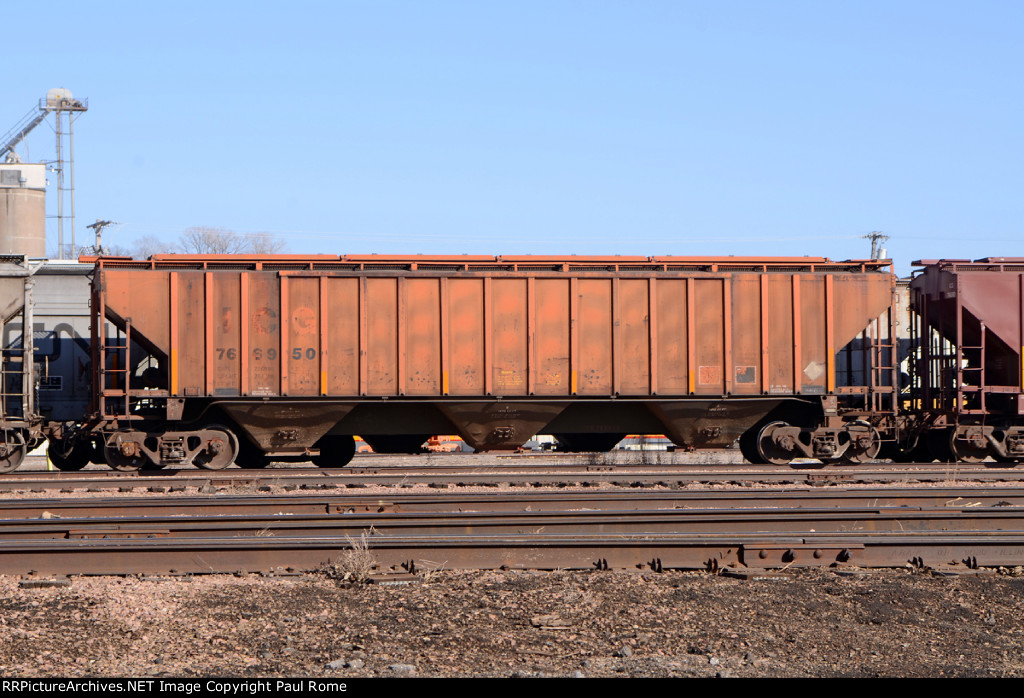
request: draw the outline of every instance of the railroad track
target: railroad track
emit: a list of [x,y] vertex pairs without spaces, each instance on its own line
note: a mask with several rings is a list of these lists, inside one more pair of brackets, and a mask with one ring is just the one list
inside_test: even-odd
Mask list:
[[554,496],[395,497],[391,502],[371,497],[308,497],[175,499],[155,508],[151,499],[31,502],[4,502],[0,530],[0,572],[8,574],[165,574],[309,570],[343,557],[363,540],[381,570],[395,572],[428,569],[530,568],[543,569],[753,569],[835,564],[867,567],[924,566],[961,571],[1024,564],[1024,490],[1002,487],[992,493],[946,487],[943,491],[867,492],[860,490],[833,493],[793,492],[780,499],[778,492],[689,493],[701,496],[627,497],[620,494],[588,493],[586,497]]
[[185,496],[170,498],[132,497],[34,499],[0,500],[0,520],[51,518],[99,518],[165,516],[353,514],[370,512],[383,513],[459,513],[481,511],[635,510],[642,509],[693,509],[716,510],[751,509],[896,508],[944,508],[1013,507],[1024,506],[1024,487],[834,488],[824,489],[783,489],[759,490],[732,488],[725,490],[629,490],[582,492],[550,490],[530,492],[502,492],[423,494],[400,492],[379,495],[341,494],[247,495]]
[[363,487],[377,485],[396,487],[420,485],[439,487],[476,486],[569,486],[579,484],[633,486],[681,486],[696,483],[805,483],[809,484],[913,482],[1024,482],[1024,468],[993,467],[989,464],[901,464],[881,463],[853,466],[814,466],[798,464],[790,467],[770,467],[741,463],[706,464],[684,463],[594,463],[576,456],[536,458],[513,457],[506,461],[491,457],[475,464],[447,463],[425,457],[404,457],[385,457],[367,462],[359,458],[353,467],[330,469],[288,466],[256,470],[230,469],[214,471],[196,469],[119,472],[107,468],[70,472],[35,469],[25,469],[0,477],[0,492],[92,489],[99,491],[112,489],[255,486],[306,487]]

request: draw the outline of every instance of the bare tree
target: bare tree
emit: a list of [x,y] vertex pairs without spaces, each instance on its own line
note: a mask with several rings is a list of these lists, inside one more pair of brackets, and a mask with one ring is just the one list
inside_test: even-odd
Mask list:
[[180,245],[182,252],[198,254],[252,254],[269,255],[281,252],[285,246],[285,242],[267,233],[261,233],[250,235],[242,235],[228,229],[204,226],[188,228],[181,238]]
[[176,251],[177,244],[164,241],[151,234],[147,234],[135,240],[131,248],[131,256],[137,259],[146,259],[155,254],[171,253]]
[[[233,255],[231,254],[272,255],[281,253],[286,247],[285,241],[269,233],[260,233],[244,235],[227,229],[207,226],[187,228],[177,241],[165,241],[151,234],[147,234],[135,239],[130,245],[113,245],[105,243],[102,253],[109,256],[124,256],[139,259],[146,259],[155,254],[175,253]],[[79,246],[76,250],[65,250],[73,259],[81,255],[94,255],[100,253],[94,246]],[[58,258],[57,250],[49,250],[49,258]]]
[[181,238],[180,244],[183,252],[197,254],[241,254],[245,252],[246,242],[245,238],[230,230],[213,227],[200,226],[186,229]]
[[281,253],[286,246],[284,241],[268,233],[258,233],[248,237],[249,248],[248,252],[252,254],[265,255],[269,255]]

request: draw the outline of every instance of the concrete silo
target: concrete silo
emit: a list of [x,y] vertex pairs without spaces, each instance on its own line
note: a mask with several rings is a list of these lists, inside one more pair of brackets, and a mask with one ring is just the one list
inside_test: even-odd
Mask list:
[[20,254],[32,257],[46,257],[46,224],[45,201],[46,179],[45,165],[16,162],[17,158],[8,158],[8,162],[0,163],[0,254]]

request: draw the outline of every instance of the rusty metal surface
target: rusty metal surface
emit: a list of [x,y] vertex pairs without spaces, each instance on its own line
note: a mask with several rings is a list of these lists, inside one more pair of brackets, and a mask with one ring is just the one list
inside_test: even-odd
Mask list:
[[[937,355],[925,364],[923,374],[930,390],[952,392],[959,384],[982,389],[988,399],[980,401],[993,411],[1019,415],[1017,396],[1023,391],[1021,358],[1024,347],[1024,263],[1011,259],[995,263],[989,259],[969,263],[957,260],[931,262],[917,273],[911,284],[915,308],[922,316],[928,328],[932,328],[953,345],[960,367],[947,365]],[[959,405],[966,403],[965,395],[960,390]],[[925,402],[933,396],[926,391]]]
[[[913,534],[695,535],[589,536],[526,535],[433,537],[429,539],[399,536],[375,539],[370,550],[380,570],[413,571],[444,569],[610,569],[656,571],[670,569],[777,568],[847,564],[863,567],[926,567],[959,570],[1020,565],[1024,559],[1024,535],[1003,532],[962,534],[945,532],[931,535]],[[195,540],[158,538],[24,541],[0,544],[0,574],[99,574],[272,572],[276,570],[316,570],[345,551],[345,544],[338,540],[264,537]]]
[[398,491],[375,495],[306,493],[299,494],[247,496],[241,495],[86,498],[0,500],[0,519],[39,519],[44,516],[68,518],[101,517],[255,515],[285,514],[299,515],[380,513],[384,512],[517,511],[680,509],[722,510],[749,509],[768,506],[790,509],[909,507],[917,509],[964,509],[980,507],[1024,506],[1024,487],[999,487],[859,488],[811,490],[773,489],[770,493],[740,489],[666,492],[646,490],[579,492],[550,491],[422,494]]
[[[726,446],[776,405],[775,396],[817,396],[836,389],[835,357],[889,307],[893,280],[887,262],[833,262],[821,258],[427,257],[248,258],[162,255],[145,262],[97,259],[96,312],[153,355],[161,378],[145,388],[133,387],[128,402],[167,400],[167,414],[178,419],[177,401],[198,398],[234,401],[228,411],[265,451],[274,437],[256,423],[265,421],[243,404],[268,398],[317,399],[338,414],[313,421],[339,433],[357,433],[342,418],[368,422],[360,407],[375,400],[423,401],[477,450],[514,449],[559,417],[569,401],[631,399],[658,433],[669,433],[678,445]],[[106,412],[131,419],[114,376],[129,359],[125,355],[116,366],[97,361]],[[689,407],[662,406],[662,401],[702,398],[706,400],[740,396],[751,401],[735,408],[726,404],[704,425]],[[364,433],[387,434],[396,428],[393,419],[377,416]],[[298,451],[310,448],[324,429],[292,439]],[[407,433],[435,433],[414,422]],[[563,428],[562,433],[582,433],[591,429]]]
[[397,536],[418,536],[425,540],[461,535],[499,536],[531,533],[550,535],[615,535],[628,537],[671,534],[721,536],[752,533],[770,535],[797,533],[830,534],[972,532],[1020,531],[1024,522],[1024,507],[947,507],[919,510],[906,507],[773,508],[727,509],[650,509],[586,511],[574,510],[526,511],[490,510],[486,502],[478,502],[478,511],[409,512],[386,509],[380,512],[214,516],[129,516],[49,519],[41,521],[0,520],[0,543],[40,539],[130,539],[173,538],[190,539],[268,537],[332,538],[340,543],[370,531],[370,542]]
[[[762,298],[758,273],[740,271],[713,277],[681,272],[648,272],[640,279],[562,275],[549,277],[494,272],[467,278],[455,276],[337,276],[340,272],[311,272],[311,276],[284,276],[277,272],[125,270],[103,268],[99,283],[104,288],[107,317],[119,323],[127,322],[163,356],[189,357],[169,367],[171,394],[183,396],[489,396],[624,396],[824,393],[827,386],[830,347],[840,349],[888,306],[891,278],[884,274],[771,272],[768,287],[768,317],[761,318]],[[331,329],[359,328],[360,350],[346,342],[330,347]],[[774,349],[763,363],[759,335]],[[826,309],[826,277],[837,287]],[[770,373],[767,391],[757,389],[766,369]],[[836,313],[835,328],[828,323],[828,313]],[[780,328],[784,317],[800,319]],[[652,362],[662,369],[651,375]]]
[[1015,258],[988,258],[971,262],[964,260],[923,261],[910,284],[913,307],[920,320],[914,327],[919,353],[911,363],[913,406],[933,428],[926,436],[928,450],[939,459],[979,461],[989,457],[1008,462],[1024,460],[1024,263]]

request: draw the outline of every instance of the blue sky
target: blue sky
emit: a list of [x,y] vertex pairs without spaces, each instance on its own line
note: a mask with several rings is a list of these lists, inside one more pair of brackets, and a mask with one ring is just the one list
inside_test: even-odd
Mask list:
[[[147,233],[170,240],[190,226],[218,226],[244,233],[270,232],[286,239],[291,253],[818,255],[841,259],[866,257],[871,245],[859,237],[878,229],[892,236],[886,247],[905,273],[912,258],[1024,256],[1022,97],[1024,3],[720,1],[610,2],[307,2],[291,2],[203,3],[53,2],[5,6],[5,54],[11,59],[0,95],[0,132],[10,127],[52,87],[66,87],[91,106],[75,123],[77,235],[96,217],[119,221],[108,241],[124,245]],[[41,125],[18,152],[34,161],[53,157],[53,130]]]

